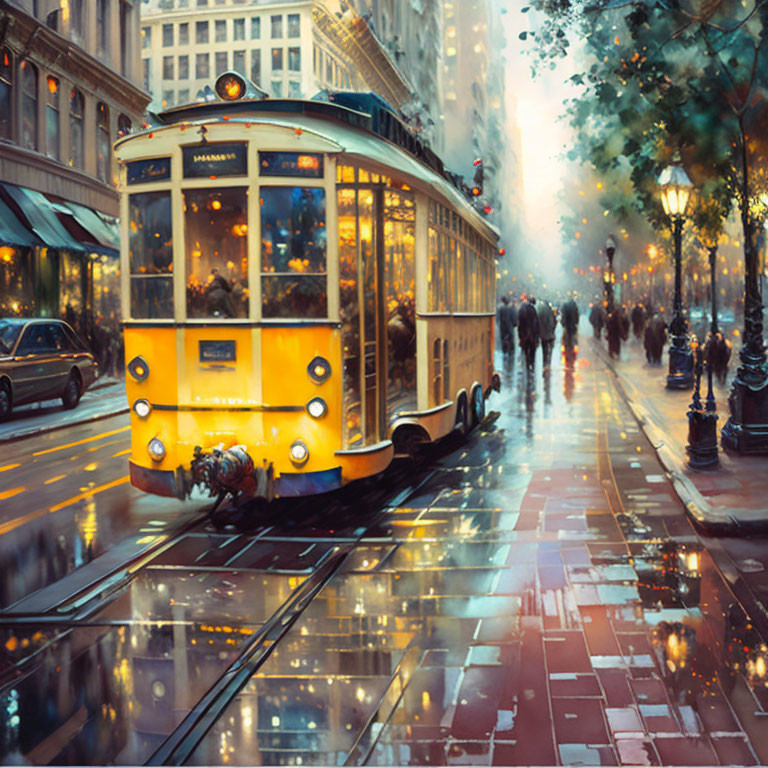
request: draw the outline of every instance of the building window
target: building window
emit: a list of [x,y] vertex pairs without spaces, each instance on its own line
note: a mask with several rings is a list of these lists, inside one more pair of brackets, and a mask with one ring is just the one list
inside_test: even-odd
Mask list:
[[287,17],[287,36],[290,38],[300,38],[300,14],[289,14]]
[[271,17],[271,39],[279,39],[283,37],[283,19],[282,15],[275,15]]
[[295,72],[299,72],[301,69],[301,51],[299,47],[292,47],[288,49],[288,70]]
[[260,39],[261,35],[261,17],[252,17],[251,20],[250,35],[251,39]]
[[215,42],[227,42],[227,35],[226,20],[215,20]]
[[174,104],[174,90],[164,90],[163,93],[162,103],[162,107],[165,109],[172,107]]
[[251,66],[250,79],[255,85],[260,85],[261,79],[261,53],[260,49],[255,49],[251,51]]
[[209,42],[209,25],[208,21],[197,21],[196,24],[196,43],[200,44]]
[[301,83],[297,81],[289,81],[289,98],[296,99],[301,98]]
[[55,31],[60,32],[60,24],[61,10],[57,9],[48,14],[46,18],[46,26]]
[[278,98],[282,98],[283,94],[283,86],[282,81],[278,80],[272,80],[272,87],[273,97]]
[[59,81],[55,78],[49,75],[47,78],[46,101],[46,152],[49,157],[60,160],[60,126],[59,121],[60,117],[59,98]]
[[209,62],[209,56],[208,52],[203,54],[196,54],[196,79],[206,79],[210,77]]
[[7,48],[0,50],[0,137],[10,139],[12,136],[12,115],[13,93],[13,61],[11,53]]
[[178,29],[178,45],[189,45],[189,23],[180,23]]
[[97,175],[100,180],[104,182],[109,182],[110,160],[110,142],[109,119],[109,108],[103,102],[99,102],[97,106]]
[[283,48],[272,48],[272,71],[282,71],[283,67]]
[[84,165],[84,132],[83,128],[84,114],[84,98],[82,93],[76,89],[72,89],[70,97],[70,157],[69,164],[74,167],[83,169]]
[[151,46],[151,34],[152,30],[151,27],[142,27],[141,32],[141,43],[142,49],[149,49]]
[[226,72],[228,68],[228,54],[225,50],[221,52],[215,52],[215,63],[216,75],[217,77]]
[[84,0],[70,0],[69,4],[70,18],[70,35],[74,42],[81,42],[84,34],[84,13],[83,4]]
[[128,5],[124,0],[120,0],[119,9],[119,34],[120,56],[120,73],[124,75],[128,73],[128,64],[130,60],[130,52],[131,47],[129,37],[130,26],[129,21],[130,9]]
[[146,58],[142,59],[143,75],[143,86],[146,91],[150,91],[150,60]]
[[105,54],[109,47],[109,33],[110,29],[109,20],[109,0],[97,0],[96,13],[98,49],[100,55]]
[[163,59],[163,69],[162,67],[163,76],[162,74],[164,80],[174,80],[174,56],[164,56]]
[[163,47],[172,47],[174,44],[174,35],[173,24],[162,24],[162,43]]
[[208,0],[197,0],[197,6],[200,7],[207,7],[208,5]]
[[120,114],[118,118],[117,125],[117,139],[121,138],[130,134],[132,127],[132,123],[130,118],[124,114]]
[[178,79],[183,80],[189,79],[189,55],[183,55],[178,57]]
[[240,18],[238,19],[234,19],[233,24],[233,40],[245,40],[245,18]]
[[178,104],[181,105],[190,103],[189,94],[189,89],[185,88],[186,89],[180,89],[178,93]]
[[37,149],[37,125],[38,75],[37,68],[26,60],[20,63],[20,80],[22,107],[21,146],[35,150]]
[[233,56],[233,70],[244,75],[246,71],[245,58],[245,50],[239,51],[234,51]]

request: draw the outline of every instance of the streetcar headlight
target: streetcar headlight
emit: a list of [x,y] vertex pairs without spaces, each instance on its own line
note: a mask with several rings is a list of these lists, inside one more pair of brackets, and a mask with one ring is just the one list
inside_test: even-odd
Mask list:
[[226,72],[219,77],[215,83],[215,91],[219,98],[226,101],[231,101],[240,99],[244,97],[247,89],[245,80],[235,72]]
[[149,376],[149,367],[143,357],[137,356],[130,361],[127,367],[129,374],[138,382],[143,382]]
[[309,457],[309,451],[305,443],[300,440],[295,440],[290,447],[289,455],[292,462],[297,465],[302,465],[306,463]]
[[137,416],[143,419],[147,418],[151,412],[152,409],[150,403],[145,399],[140,399],[135,401],[133,405],[133,409]]
[[306,407],[309,414],[315,419],[319,419],[325,416],[328,411],[328,407],[325,401],[321,397],[316,397],[309,401]]
[[310,363],[308,367],[308,373],[313,382],[319,384],[324,382],[331,376],[331,367],[329,362],[323,357],[317,356]]
[[155,437],[149,441],[147,448],[151,458],[155,461],[161,461],[165,455],[166,451],[165,446],[159,438]]

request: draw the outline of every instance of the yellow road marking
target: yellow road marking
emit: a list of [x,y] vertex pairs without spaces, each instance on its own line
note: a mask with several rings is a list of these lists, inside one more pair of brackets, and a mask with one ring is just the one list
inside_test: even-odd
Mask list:
[[0,500],[4,500],[12,497],[21,493],[27,489],[24,487],[19,487],[17,488],[2,492],[0,492]]
[[81,445],[110,436],[126,432],[130,430],[130,426],[126,426],[126,427],[96,435],[82,440],[33,453],[32,456],[39,456]]
[[66,477],[66,474],[62,475],[60,475],[49,479],[44,482],[46,485],[54,483]]
[[3,472],[21,466],[20,464],[12,464],[0,467],[0,472]]
[[49,508],[49,512],[55,512],[66,507],[99,493],[129,482],[129,477],[127,475],[118,479],[96,487]]
[[46,514],[55,512],[65,507],[104,491],[116,487],[129,481],[129,476],[125,476],[109,483],[93,488],[88,491],[59,504],[30,513],[0,525],[0,536],[10,532]]
[[117,453],[113,454],[112,458],[120,457],[125,455],[129,455],[131,453],[131,449],[126,449],[128,450],[121,451]]

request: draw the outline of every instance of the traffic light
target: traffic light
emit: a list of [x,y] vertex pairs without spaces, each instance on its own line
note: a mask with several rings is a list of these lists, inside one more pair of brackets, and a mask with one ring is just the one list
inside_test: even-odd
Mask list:
[[476,159],[473,164],[475,169],[472,192],[473,196],[478,197],[482,195],[483,191],[484,171],[482,161],[481,159]]

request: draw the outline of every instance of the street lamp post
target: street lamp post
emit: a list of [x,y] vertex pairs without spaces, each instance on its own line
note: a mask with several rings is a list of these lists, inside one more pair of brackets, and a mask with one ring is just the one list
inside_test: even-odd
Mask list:
[[612,236],[609,236],[606,242],[606,254],[608,262],[608,269],[607,276],[605,280],[605,289],[607,305],[606,310],[609,315],[614,309],[614,270],[613,263],[616,247],[616,243]]
[[669,349],[669,369],[667,379],[667,388],[676,389],[689,389],[693,383],[693,359],[687,332],[687,324],[682,305],[681,282],[681,261],[682,231],[685,215],[693,186],[682,165],[676,164],[666,168],[659,177],[662,204],[665,212],[671,219],[673,231],[675,267],[675,281],[673,311],[673,316],[670,328],[672,337]]

